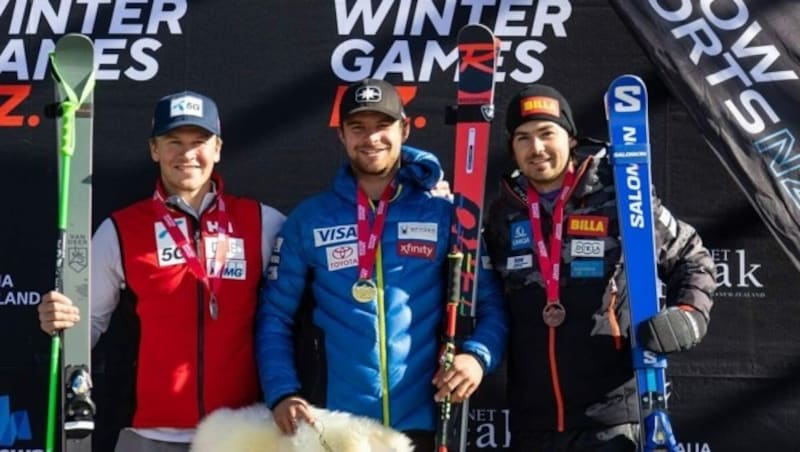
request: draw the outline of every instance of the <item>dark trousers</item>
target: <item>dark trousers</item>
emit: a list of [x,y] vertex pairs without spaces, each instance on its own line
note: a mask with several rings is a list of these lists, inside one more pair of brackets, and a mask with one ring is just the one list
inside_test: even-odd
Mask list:
[[188,452],[190,445],[187,443],[176,443],[152,440],[141,436],[129,429],[123,429],[120,433],[115,450],[115,452]]
[[639,435],[639,429],[637,424],[621,424],[615,426],[592,429],[576,430],[569,430],[564,432],[548,431],[513,431],[511,439],[511,450],[521,452],[636,452]]
[[411,439],[413,443],[415,452],[431,452],[435,451],[435,445],[434,432],[418,430],[414,430],[412,431],[404,431],[403,433]]

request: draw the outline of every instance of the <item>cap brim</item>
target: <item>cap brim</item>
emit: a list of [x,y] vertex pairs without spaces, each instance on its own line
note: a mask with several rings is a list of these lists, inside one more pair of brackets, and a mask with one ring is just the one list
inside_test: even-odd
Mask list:
[[215,135],[220,135],[220,131],[218,129],[210,127],[206,124],[195,120],[189,119],[179,120],[170,122],[168,126],[165,126],[159,129],[154,129],[151,134],[151,137],[156,137],[167,133],[177,128],[185,126],[193,126],[201,128]]
[[363,106],[352,109],[348,112],[343,119],[353,115],[354,114],[362,112],[375,112],[384,114],[396,120],[399,120],[405,118],[404,112],[399,113],[395,111],[390,110],[373,106]]

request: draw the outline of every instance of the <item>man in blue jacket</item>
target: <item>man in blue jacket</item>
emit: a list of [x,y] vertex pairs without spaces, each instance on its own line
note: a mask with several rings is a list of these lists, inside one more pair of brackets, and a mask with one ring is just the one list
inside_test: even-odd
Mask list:
[[436,371],[446,294],[446,256],[453,207],[449,201],[430,193],[443,174],[435,155],[403,145],[411,129],[397,90],[389,83],[368,78],[348,88],[341,101],[339,137],[350,161],[339,170],[331,189],[304,201],[290,214],[278,237],[257,317],[257,357],[264,396],[281,431],[294,433],[299,419],[313,424],[307,392],[301,392],[301,381],[295,359],[295,318],[308,282],[315,300],[311,318],[320,336],[316,341],[326,366],[313,377],[324,388],[311,388],[323,397],[315,404],[373,418],[410,435],[418,450],[433,450],[436,412],[434,401],[449,395],[458,403],[474,393],[486,372],[493,370],[499,363],[506,338],[507,324],[497,281],[491,271],[480,270],[476,330],[462,345],[449,372]]

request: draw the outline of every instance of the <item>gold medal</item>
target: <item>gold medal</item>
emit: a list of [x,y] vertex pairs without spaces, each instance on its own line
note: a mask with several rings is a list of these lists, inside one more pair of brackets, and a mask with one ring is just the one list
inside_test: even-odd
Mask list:
[[352,287],[352,295],[355,300],[362,303],[370,302],[376,299],[377,295],[377,288],[374,282],[370,279],[360,279],[354,283]]
[[548,302],[542,312],[543,320],[546,325],[550,327],[557,327],[561,325],[565,320],[566,312],[564,306],[560,302],[557,301],[553,302]]

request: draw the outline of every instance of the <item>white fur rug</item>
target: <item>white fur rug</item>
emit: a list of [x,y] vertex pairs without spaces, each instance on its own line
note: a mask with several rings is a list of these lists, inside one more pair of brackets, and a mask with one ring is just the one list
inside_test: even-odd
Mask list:
[[385,426],[374,420],[342,412],[313,408],[317,421],[314,427],[302,421],[295,435],[285,435],[277,428],[268,409],[262,403],[239,409],[219,409],[207,416],[199,425],[191,447],[191,452],[389,452],[413,452],[412,441],[405,435]]

